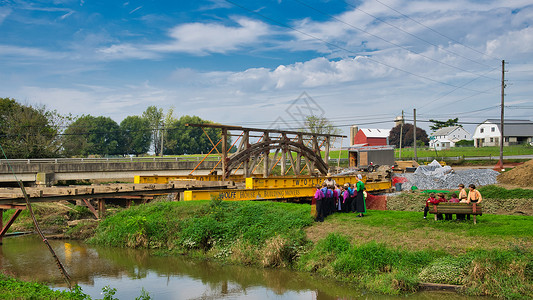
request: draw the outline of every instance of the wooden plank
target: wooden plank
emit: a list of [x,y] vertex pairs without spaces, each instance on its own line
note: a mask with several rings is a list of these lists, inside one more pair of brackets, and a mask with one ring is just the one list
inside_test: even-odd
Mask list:
[[437,213],[438,214],[464,214],[481,215],[483,211],[482,206],[479,204],[476,205],[476,211],[474,214],[472,204],[462,203],[441,203],[437,205],[436,204],[437,212],[431,204],[429,212],[433,214]]

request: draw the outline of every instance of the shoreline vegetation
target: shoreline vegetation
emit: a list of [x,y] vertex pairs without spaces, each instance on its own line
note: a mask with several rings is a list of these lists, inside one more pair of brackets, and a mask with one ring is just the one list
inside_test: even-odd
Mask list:
[[[169,202],[163,197],[153,202],[124,209],[109,209],[110,215],[96,226],[93,222],[81,222],[66,232],[69,237],[89,238],[88,243],[108,246],[151,249],[155,255],[183,255],[195,259],[268,268],[285,268],[302,271],[337,280],[369,292],[396,295],[417,292],[421,283],[453,284],[462,286],[459,292],[468,295],[487,295],[510,299],[522,299],[533,298],[533,243],[532,190],[514,190],[510,199],[503,196],[508,190],[489,186],[483,204],[497,203],[488,214],[479,217],[477,226],[469,222],[424,220],[421,215],[425,194],[405,192],[388,200],[389,211],[370,210],[366,218],[355,218],[355,214],[333,214],[320,224],[312,221],[309,204],[299,204],[263,201],[243,202],[229,202],[217,200],[190,202]],[[81,208],[66,209],[73,218],[82,218],[87,213]],[[0,298],[5,295],[6,283],[11,279],[0,276]],[[35,210],[42,213],[40,219],[50,218],[51,207],[46,207]],[[78,295],[57,299],[85,299]],[[46,220],[51,224],[59,223],[59,218]]]

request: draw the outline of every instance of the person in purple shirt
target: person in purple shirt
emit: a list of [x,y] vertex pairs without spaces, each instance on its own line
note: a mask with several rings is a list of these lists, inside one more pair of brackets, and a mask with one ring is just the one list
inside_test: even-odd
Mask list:
[[323,222],[324,220],[324,216],[323,205],[324,195],[320,188],[321,188],[320,185],[316,185],[316,191],[314,197],[316,205],[316,216],[315,221],[319,222]]
[[342,206],[343,212],[349,212],[351,207],[351,200],[350,185],[349,183],[345,183],[344,186],[344,190],[343,197],[342,195],[343,201]]
[[335,202],[335,210],[337,211],[341,211],[341,194],[341,189],[339,185],[340,184],[335,184],[334,196]]

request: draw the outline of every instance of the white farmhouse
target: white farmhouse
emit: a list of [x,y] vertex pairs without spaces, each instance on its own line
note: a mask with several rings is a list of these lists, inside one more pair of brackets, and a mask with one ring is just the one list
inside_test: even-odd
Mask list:
[[430,135],[430,143],[429,141],[430,148],[433,148],[437,150],[447,149],[453,147],[455,147],[455,143],[461,140],[471,140],[471,136],[470,133],[460,126],[453,126],[449,127],[442,128],[438,130]]
[[[504,120],[504,144],[505,146],[529,143],[533,142],[533,121],[527,120]],[[500,132],[500,119],[488,119],[476,127],[473,137],[475,147],[494,146],[499,146],[501,133]]]

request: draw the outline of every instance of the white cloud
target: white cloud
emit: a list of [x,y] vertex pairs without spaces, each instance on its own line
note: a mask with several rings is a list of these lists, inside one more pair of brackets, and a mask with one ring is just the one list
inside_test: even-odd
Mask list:
[[142,48],[135,45],[129,44],[119,44],[117,45],[113,45],[109,47],[99,49],[98,52],[104,54],[106,59],[112,59],[125,60],[134,58],[135,59],[153,59],[158,57],[158,54],[152,51],[148,51]]
[[268,26],[264,23],[248,19],[242,18],[235,21],[240,26],[226,26],[215,23],[190,23],[177,26],[173,28],[169,31],[169,35],[173,40],[167,43],[147,46],[147,49],[159,52],[184,52],[199,55],[205,55],[209,53],[223,53],[257,43],[261,37],[267,35],[269,32]]
[[61,59],[69,56],[65,53],[48,51],[36,48],[5,45],[0,45],[0,55],[5,56],[9,56],[18,57],[22,59],[25,58],[48,59]]
[[158,58],[163,53],[189,53],[194,55],[203,56],[212,53],[225,53],[260,43],[260,38],[269,34],[269,27],[264,23],[244,18],[235,20],[238,26],[227,26],[216,23],[189,23],[176,26],[169,30],[168,36],[172,39],[163,43],[143,45],[137,44],[117,44],[97,50],[101,53],[105,54],[108,59],[129,59],[133,58],[144,59],[149,59]]
[[512,57],[518,54],[525,54],[530,55],[533,50],[533,28],[529,27],[521,30],[515,31],[511,31],[507,32],[503,35],[495,39],[487,41],[487,51],[489,55],[503,57]]

